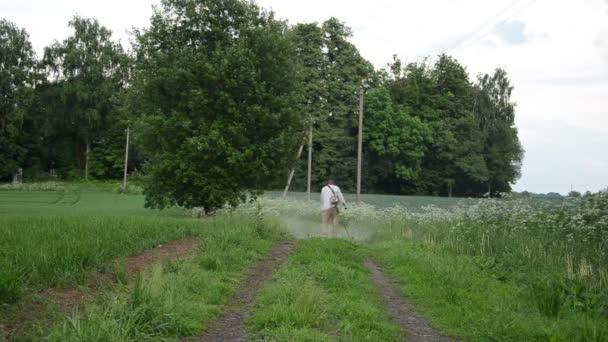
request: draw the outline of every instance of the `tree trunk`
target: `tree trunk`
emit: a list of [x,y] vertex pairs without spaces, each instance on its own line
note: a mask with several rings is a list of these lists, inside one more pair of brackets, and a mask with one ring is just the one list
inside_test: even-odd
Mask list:
[[449,198],[453,197],[452,196],[452,192],[453,186],[450,182],[450,184],[448,184],[449,192]]
[[[284,198],[286,197],[292,180],[295,172],[295,166],[293,167],[289,175],[288,180],[286,186],[284,190],[283,197]],[[296,160],[299,160],[302,152],[303,150],[304,144],[301,144],[298,151]]]
[[85,161],[85,169],[84,171],[85,179],[88,180],[89,166],[89,157],[91,148],[90,144],[90,140],[87,136],[86,140],[86,144]]
[[309,202],[311,199],[311,180],[312,170],[311,172],[312,166],[312,141],[313,127],[311,122],[310,127],[309,133],[308,148],[308,165],[307,186],[307,198]]
[[491,198],[492,197],[491,190],[492,192],[491,184],[489,181],[488,186],[488,198]]
[[128,126],[127,129],[126,135],[125,154],[125,161],[124,165],[123,182],[123,190],[126,194],[127,188],[127,182],[128,162],[129,142],[129,137],[130,131]]

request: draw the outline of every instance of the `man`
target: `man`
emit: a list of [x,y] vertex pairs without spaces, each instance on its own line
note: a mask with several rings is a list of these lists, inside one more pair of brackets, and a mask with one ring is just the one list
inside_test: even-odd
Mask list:
[[327,237],[329,233],[328,228],[330,225],[332,229],[331,233],[333,237],[336,237],[338,232],[338,224],[339,206],[347,204],[339,187],[335,185],[333,179],[329,179],[326,186],[322,188],[320,197],[321,205],[322,227],[321,236]]

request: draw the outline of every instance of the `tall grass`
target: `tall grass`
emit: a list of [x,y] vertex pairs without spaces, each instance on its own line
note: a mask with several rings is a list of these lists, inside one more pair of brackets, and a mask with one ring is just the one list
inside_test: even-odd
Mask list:
[[[412,243],[422,247],[421,265],[426,265],[431,273],[443,272],[458,278],[461,271],[457,266],[433,268],[434,250],[440,250],[462,260],[463,265],[471,265],[478,273],[472,272],[467,276],[488,277],[513,288],[505,298],[496,301],[498,306],[508,302],[508,297],[525,304],[547,319],[536,329],[553,331],[544,335],[567,340],[566,336],[601,336],[608,328],[608,193],[602,192],[585,198],[550,201],[535,199],[488,199],[460,204],[447,208],[432,205],[412,210],[401,205],[379,208],[366,204],[348,209],[340,219],[346,227],[366,228],[369,232],[367,242],[380,247],[379,256],[410,248]],[[266,199],[262,199],[267,214],[288,217],[301,217],[317,220],[319,210],[316,203],[291,200]],[[458,291],[459,282],[450,286],[441,286],[428,293],[428,299],[443,292]],[[463,297],[464,309],[480,313],[472,303],[475,293],[464,291],[473,297]],[[397,266],[412,258],[405,253],[403,257],[388,259],[386,267]],[[481,340],[490,338],[494,333],[505,337],[505,330],[497,326],[495,330],[486,330]],[[570,333],[550,328],[562,320],[569,321]],[[404,271],[402,281],[415,276]],[[604,342],[605,338],[592,339],[587,340]],[[246,206],[238,210],[251,211]]]
[[120,195],[105,192],[83,191],[72,189],[68,191],[40,192],[36,191],[0,191],[0,303],[12,303],[28,292],[45,287],[71,285],[85,282],[88,272],[114,257],[127,256],[165,241],[199,234],[209,229],[209,224],[183,216],[178,210],[160,212],[143,209],[143,200],[142,196]]
[[479,257],[479,265],[483,270],[494,274],[501,280],[514,282],[523,288],[540,310],[551,316],[559,316],[560,310],[571,310],[587,312],[593,315],[608,315],[608,284],[606,280],[608,269],[608,193],[600,193],[586,198],[567,201],[557,206],[553,203],[548,204],[526,201],[483,201],[476,205],[454,213],[452,218],[437,221],[429,220],[392,221],[383,229],[378,231],[377,240],[387,240],[406,237],[413,240],[442,246],[456,253]]
[[209,230],[194,254],[183,259],[154,266],[151,271],[142,275],[134,282],[123,287],[117,287],[99,302],[90,304],[52,327],[49,331],[42,326],[39,334],[49,341],[161,341],[200,334],[206,329],[206,324],[220,313],[224,304],[234,291],[238,283],[244,277],[243,270],[254,264],[264,256],[277,241],[285,238],[284,229],[270,221],[232,216],[224,216],[207,221],[214,228]]
[[385,311],[367,270],[362,265],[368,251],[363,247],[347,241],[332,239],[310,239],[299,243],[293,255],[258,296],[255,309],[249,321],[253,339],[275,341],[328,341],[333,340],[356,341],[390,341],[402,339],[399,329],[390,319]]

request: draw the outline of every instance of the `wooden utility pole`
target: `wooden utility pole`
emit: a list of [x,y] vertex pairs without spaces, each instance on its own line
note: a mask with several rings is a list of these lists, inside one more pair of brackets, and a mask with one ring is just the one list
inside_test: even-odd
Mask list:
[[123,191],[126,192],[127,190],[127,177],[128,163],[129,143],[129,139],[130,131],[128,126],[127,128],[126,142],[125,153],[124,174],[123,179]]
[[313,127],[311,122],[309,131],[308,148],[308,165],[307,186],[307,198],[310,202],[311,198],[311,177],[312,171],[311,173],[312,165],[312,133]]
[[[295,166],[294,166],[291,171],[289,175],[287,183],[285,189],[284,188],[283,198],[285,198],[288,192],[293,176],[295,172]],[[297,154],[296,163],[300,158],[302,152],[303,150],[304,144],[303,142],[300,146]]]
[[91,150],[91,145],[89,137],[87,135],[86,142],[85,162],[85,171],[84,169],[85,176],[85,180],[88,180],[89,168],[89,158]]
[[356,202],[358,206],[360,203],[361,184],[362,160],[362,138],[363,126],[364,104],[364,90],[363,85],[360,89],[359,94],[360,99],[359,104],[359,116],[358,139],[358,148],[357,171],[357,181],[356,198]]

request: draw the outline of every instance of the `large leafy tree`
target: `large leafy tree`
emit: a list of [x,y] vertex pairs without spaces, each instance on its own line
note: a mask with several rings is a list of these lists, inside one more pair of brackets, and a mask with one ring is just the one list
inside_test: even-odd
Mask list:
[[482,155],[483,149],[483,138],[478,126],[473,110],[474,102],[474,92],[466,71],[455,59],[445,55],[441,55],[435,64],[432,75],[435,80],[436,91],[437,96],[435,106],[442,115],[434,124],[434,140],[429,157],[427,167],[435,172],[434,185],[446,185],[451,195],[453,184],[461,195],[470,195],[470,183],[485,181],[488,177],[486,165]]
[[488,168],[487,191],[490,195],[494,191],[500,191],[505,192],[510,191],[510,183],[514,182],[520,175],[521,162],[523,157],[523,149],[519,141],[517,129],[514,122],[515,116],[515,105],[511,100],[511,95],[513,88],[504,69],[499,68],[491,75],[486,74],[478,77],[477,88],[476,113],[484,140],[484,146],[483,157]]
[[428,145],[432,140],[430,128],[418,117],[411,115],[409,108],[402,106],[395,106],[392,101],[388,90],[384,86],[370,90],[366,97],[365,132],[364,139],[369,157],[375,162],[368,166],[374,169],[374,174],[382,175],[374,186],[379,191],[396,193],[415,192],[415,184],[418,180],[422,171],[421,164]]
[[27,33],[9,21],[2,19],[0,23],[0,147],[0,178],[5,178],[14,173],[24,160],[27,151],[22,141],[26,139],[23,135],[23,125],[26,120],[28,109],[33,98],[34,86],[37,78],[35,56]]
[[352,35],[351,29],[335,18],[331,18],[323,23],[322,27],[324,38],[324,51],[326,51],[326,66],[324,75],[326,84],[326,92],[327,104],[324,115],[316,122],[317,141],[315,152],[315,184],[321,184],[329,177],[338,179],[344,189],[354,191],[356,182],[356,156],[359,96],[359,89],[366,80],[371,76],[373,69],[369,63],[361,57],[356,47],[348,40]]
[[50,88],[53,96],[49,96],[49,100],[55,102],[52,106],[55,116],[54,125],[64,135],[69,134],[82,143],[85,147],[84,158],[84,175],[88,178],[89,164],[89,158],[93,142],[114,122],[112,116],[115,111],[113,99],[124,89],[129,73],[129,59],[119,43],[112,41],[111,36],[112,32],[100,24],[96,19],[82,18],[76,16],[68,24],[75,32],[61,43],[56,42],[45,49],[43,61],[55,86]]
[[[424,62],[404,65],[396,58],[383,73],[382,86],[388,89],[394,108],[401,106],[406,109],[410,116],[418,118],[432,132],[428,142],[407,147],[413,152],[422,145],[425,149],[418,178],[410,189],[394,186],[394,190],[402,193],[451,194],[454,190],[457,195],[481,195],[489,189],[502,190],[517,177],[518,166],[521,159],[521,150],[513,123],[514,108],[509,99],[511,89],[505,75],[499,72],[493,76],[484,76],[475,86],[470,82],[466,70],[455,59],[442,54],[432,66]],[[399,113],[394,111],[388,117],[398,117]],[[368,130],[368,134],[376,134],[375,130]],[[387,136],[394,137],[394,133]]]
[[[341,187],[349,191],[355,190],[356,176],[356,155],[358,121],[359,89],[364,81],[371,77],[374,69],[359,53],[356,47],[349,40],[353,32],[346,25],[335,18],[331,18],[319,25],[315,23],[298,25],[294,28],[298,59],[305,69],[301,72],[312,80],[305,82],[304,100],[307,105],[303,115],[313,119],[313,163],[312,182],[314,188],[318,188],[330,177],[337,179]],[[295,188],[304,189],[307,162],[301,160],[295,182]]]
[[137,33],[136,49],[138,62],[133,90],[136,94],[134,107],[143,114],[146,125],[145,140],[149,161],[147,168],[149,180],[145,188],[146,206],[160,208],[177,204],[186,207],[202,206],[208,212],[227,204],[236,205],[245,198],[249,190],[263,189],[278,176],[282,176],[294,158],[294,151],[303,131],[296,95],[299,89],[299,81],[292,40],[288,37],[286,25],[252,3],[239,0],[165,0],[152,17],[150,28]]
[[[411,117],[419,119],[430,136],[425,139],[424,145],[416,145],[414,151],[424,151],[418,176],[415,182],[410,182],[406,187],[401,181],[386,192],[413,194],[432,194],[438,192],[438,186],[443,186],[442,170],[437,153],[437,146],[441,141],[441,137],[438,133],[446,132],[440,128],[445,117],[438,106],[440,96],[437,85],[437,80],[433,76],[433,69],[427,65],[426,61],[419,63],[412,63],[405,65],[394,56],[393,61],[386,70],[381,72],[382,85],[387,88],[394,106],[407,109]],[[429,167],[429,164],[436,164],[437,166]]]

